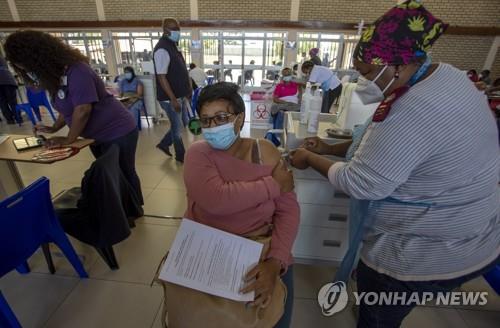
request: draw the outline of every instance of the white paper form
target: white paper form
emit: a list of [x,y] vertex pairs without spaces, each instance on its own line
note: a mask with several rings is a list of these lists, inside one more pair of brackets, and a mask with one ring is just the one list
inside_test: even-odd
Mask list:
[[254,292],[243,294],[238,293],[244,284],[243,279],[246,273],[259,262],[263,244],[198,223],[188,219],[183,219],[164,265],[160,271],[159,279],[214,295],[237,301],[242,301],[246,302],[254,300]]

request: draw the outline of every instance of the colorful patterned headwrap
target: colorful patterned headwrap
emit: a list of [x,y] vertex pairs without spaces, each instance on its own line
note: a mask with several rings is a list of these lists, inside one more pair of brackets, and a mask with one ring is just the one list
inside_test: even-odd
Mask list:
[[311,48],[309,51],[309,55],[312,57],[317,56],[319,52],[319,48]]
[[374,24],[367,26],[354,52],[354,58],[368,64],[396,66],[409,64],[414,62],[418,59],[425,56],[433,44],[445,31],[448,25],[435,17],[428,11],[424,7],[419,1],[413,0],[409,0],[397,5],[377,20]]

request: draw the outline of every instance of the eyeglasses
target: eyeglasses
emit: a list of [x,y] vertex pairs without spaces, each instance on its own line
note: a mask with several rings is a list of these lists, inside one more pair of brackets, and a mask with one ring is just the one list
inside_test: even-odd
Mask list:
[[200,120],[202,128],[208,128],[211,126],[211,122],[214,121],[217,126],[223,125],[229,122],[229,118],[235,114],[227,113],[219,113],[214,116],[210,117],[201,117]]

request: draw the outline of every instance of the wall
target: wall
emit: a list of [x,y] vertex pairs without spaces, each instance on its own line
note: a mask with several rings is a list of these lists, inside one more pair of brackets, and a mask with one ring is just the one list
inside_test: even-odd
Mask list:
[[493,42],[494,37],[459,36],[455,35],[448,35],[444,34],[441,38],[437,40],[432,50],[432,57],[435,62],[439,61],[448,63],[464,70],[473,69],[480,70],[482,69],[491,46]]
[[[327,7],[324,0],[309,0],[300,2],[299,20],[312,20],[346,22],[358,22],[363,19],[370,24],[395,4],[394,0],[367,1],[363,0],[330,0]],[[423,3],[430,12],[450,25],[469,26],[500,26],[500,0],[427,0]],[[493,37],[460,36],[444,34],[436,43],[433,50],[433,57],[435,61],[447,62],[462,69],[469,69],[474,68],[478,70],[482,69],[493,41]],[[500,70],[497,66],[499,59],[497,54],[495,63],[493,66],[496,70]]]
[[181,20],[190,18],[190,5],[189,0],[148,0],[144,1],[130,0],[103,0],[105,15],[107,20],[143,20],[162,19],[166,17],[173,17]]
[[491,69],[491,75],[493,80],[499,78],[500,78],[500,48],[499,48],[496,55],[495,60]]
[[21,20],[31,21],[57,21],[80,20],[97,20],[97,12],[95,0],[56,0],[44,1],[22,0],[15,0],[15,1]]
[[198,0],[199,14],[199,19],[236,19],[259,20],[290,20],[291,0],[242,0],[238,1],[228,0]]
[[[239,19],[244,20],[290,20],[292,2],[299,2],[298,21],[330,21],[348,23],[356,23],[363,19],[368,23],[372,22],[395,4],[396,0],[273,0],[198,0],[198,20],[209,20]],[[479,27],[495,26],[500,27],[500,0],[424,0],[425,6],[438,17],[452,25]],[[102,0],[105,14],[107,20],[148,20],[175,17],[179,19],[190,19],[190,0]],[[27,20],[57,21],[62,20],[97,20],[96,0],[14,0],[22,21]],[[488,37],[445,35],[435,44],[434,55],[435,60],[450,63],[462,69],[474,68],[480,70],[483,66],[492,43],[492,38]],[[13,21],[6,0],[0,0],[0,21]],[[497,55],[492,68],[496,75],[500,75],[499,53]]]
[[321,0],[300,0],[299,17],[299,21],[304,20],[315,21],[313,20],[324,21],[331,21],[347,23],[359,22],[362,19],[369,23],[375,20],[396,3],[394,0],[380,0],[376,1],[356,0],[331,0],[327,1]]
[[[309,0],[305,1],[301,0],[299,14],[299,20],[312,20],[346,22],[357,22],[363,19],[368,23],[372,22],[396,4],[396,0],[380,0],[376,1],[356,0]],[[424,0],[424,6],[437,17],[452,25],[473,26],[500,26],[500,0]]]
[[12,16],[10,10],[8,6],[7,0],[0,0],[0,21],[12,21]]

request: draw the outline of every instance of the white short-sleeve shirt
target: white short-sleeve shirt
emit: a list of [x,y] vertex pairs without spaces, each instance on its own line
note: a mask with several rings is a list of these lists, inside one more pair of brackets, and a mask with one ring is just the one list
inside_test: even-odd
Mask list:
[[341,83],[334,72],[328,68],[323,66],[317,65],[315,65],[312,70],[309,78],[309,82],[322,84],[323,83],[329,80],[329,90],[332,90],[338,87]]
[[156,74],[167,74],[170,62],[170,56],[168,52],[164,49],[158,49],[154,54],[154,60],[156,72]]

